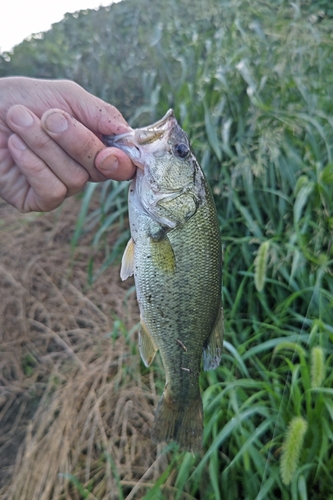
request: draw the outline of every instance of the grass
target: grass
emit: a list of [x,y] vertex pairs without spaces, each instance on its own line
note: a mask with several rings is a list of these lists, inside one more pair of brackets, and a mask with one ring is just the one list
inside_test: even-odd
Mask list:
[[219,216],[224,257],[223,295],[226,320],[225,352],[219,369],[201,376],[205,416],[204,451],[200,457],[174,451],[171,456],[176,460],[166,476],[159,479],[160,498],[168,498],[167,485],[174,484],[174,498],[237,499],[333,499],[332,460],[333,443],[332,422],[333,375],[329,369],[333,360],[333,286],[332,271],[333,171],[332,156],[333,134],[330,99],[332,84],[328,69],[332,61],[332,44],[328,34],[328,24],[314,24],[305,13],[280,1],[270,6],[262,2],[226,1],[224,15],[203,32],[180,24],[177,41],[165,30],[160,39],[160,53],[167,65],[172,59],[179,62],[178,77],[162,85],[150,79],[152,100],[135,113],[134,123],[157,118],[171,105],[191,138],[194,149],[213,187]]
[[[87,286],[86,258],[91,254],[92,234],[83,235],[74,253],[70,243],[79,206],[73,198],[66,202],[58,213],[45,214],[32,221],[4,204],[0,205],[0,210],[6,223],[1,230],[0,269],[0,293],[1,297],[0,334],[1,345],[0,358],[1,375],[0,394],[0,497],[19,500],[62,498],[101,498],[112,490],[115,499],[127,496],[150,469],[138,491],[147,491],[147,487],[168,465],[162,455],[157,460],[156,449],[150,439],[150,427],[153,419],[152,410],[157,400],[153,375],[140,376],[138,351],[134,336],[138,328],[138,311],[130,284],[122,284],[119,279],[119,269],[109,267],[108,272]],[[94,254],[95,264],[102,264],[102,254]],[[117,232],[109,234],[109,243],[117,239]]]
[[[133,110],[130,122],[135,126],[147,124],[162,116],[172,106],[180,122],[189,135],[196,155],[206,173],[214,193],[220,225],[224,259],[223,286],[226,337],[223,359],[217,370],[201,374],[205,424],[203,453],[195,456],[178,451],[177,446],[159,447],[155,455],[144,441],[146,470],[136,474],[138,463],[128,457],[140,449],[131,432],[126,432],[108,456],[108,440],[102,441],[94,456],[95,483],[85,457],[81,457],[84,465],[71,471],[65,491],[74,498],[106,498],[111,484],[117,498],[265,500],[333,500],[333,374],[331,368],[333,364],[333,141],[332,16],[329,2],[321,1],[317,10],[313,2],[228,0],[193,2],[169,1],[168,15],[159,22],[143,45],[146,51],[140,75],[144,89],[144,104]],[[88,283],[93,286],[105,275],[110,265],[119,261],[129,235],[127,223],[127,183],[110,182],[100,186],[90,185],[81,198],[81,209],[72,241],[73,260],[79,250],[83,238],[92,233],[92,249],[104,253],[104,261],[97,260],[92,252],[87,254]],[[150,369],[141,367],[142,380],[155,399],[163,387],[163,370],[158,359]],[[110,336],[111,342],[132,337],[124,323],[115,321]],[[24,359],[24,371],[35,373],[30,357]],[[194,16],[191,23],[180,14],[185,7]],[[120,390],[123,380],[120,374],[112,383]],[[135,23],[140,18],[142,2],[137,2]],[[122,436],[121,419],[118,411],[116,431]],[[134,358],[138,355],[133,343],[127,346]],[[123,418],[135,413],[128,404]],[[131,369],[120,366],[121,375]],[[153,67],[146,66],[152,54]],[[138,370],[133,377],[141,382]],[[122,109],[122,101],[113,103]],[[137,70],[140,53],[134,65]]]
[[[111,263],[118,262],[123,251],[130,236],[127,223],[127,195],[128,187],[127,183],[122,183],[114,181],[108,181],[103,184],[99,190],[99,205],[88,213],[94,193],[98,185],[93,183],[89,185],[82,196],[81,203],[81,207],[73,236],[71,240],[72,250],[74,252],[78,245],[81,237],[88,233],[93,233],[94,237],[92,243],[92,250],[103,249],[105,256],[104,262],[95,272],[94,267],[94,258],[90,257],[88,263],[88,281],[90,285],[104,272]],[[119,233],[117,240],[112,242],[112,247],[108,241],[108,234],[111,228]]]

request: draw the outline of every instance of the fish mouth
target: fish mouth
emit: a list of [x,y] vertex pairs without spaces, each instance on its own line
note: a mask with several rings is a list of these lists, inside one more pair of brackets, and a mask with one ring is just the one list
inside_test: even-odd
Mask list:
[[103,135],[102,138],[103,143],[108,147],[117,147],[126,153],[131,159],[136,166],[143,169],[145,158],[148,154],[153,154],[157,152],[162,153],[167,147],[167,140],[171,130],[177,122],[172,109],[169,109],[163,118],[148,126],[143,128],[133,129],[125,133],[117,135]]

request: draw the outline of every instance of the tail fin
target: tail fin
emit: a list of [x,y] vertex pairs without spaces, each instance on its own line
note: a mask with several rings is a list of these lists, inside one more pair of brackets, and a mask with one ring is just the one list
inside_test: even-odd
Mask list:
[[184,407],[179,407],[173,402],[169,400],[166,390],[160,400],[156,410],[154,426],[152,430],[151,437],[154,443],[159,443],[165,441],[174,441],[178,443],[182,449],[194,452],[199,452],[202,448],[203,414],[202,402],[200,394],[196,400],[190,401],[188,406]]

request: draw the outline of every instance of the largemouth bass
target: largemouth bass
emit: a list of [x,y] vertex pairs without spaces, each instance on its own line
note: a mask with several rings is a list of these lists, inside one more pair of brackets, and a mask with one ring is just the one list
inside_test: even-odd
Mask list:
[[188,137],[178,124],[171,109],[161,120],[145,128],[136,129],[121,135],[104,137],[105,145],[118,147],[127,153],[137,167],[137,173],[129,188],[129,215],[131,236],[122,259],[121,276],[123,280],[134,274],[137,296],[141,317],[141,330],[139,334],[139,350],[145,366],[150,366],[158,349],[161,355],[166,375],[165,389],[157,408],[152,433],[153,442],[176,441],[183,449],[196,452],[202,448],[203,411],[199,385],[200,364],[203,357],[203,370],[215,369],[220,363],[223,333],[223,316],[221,300],[221,242],[216,210],[211,192],[203,173],[191,149]]

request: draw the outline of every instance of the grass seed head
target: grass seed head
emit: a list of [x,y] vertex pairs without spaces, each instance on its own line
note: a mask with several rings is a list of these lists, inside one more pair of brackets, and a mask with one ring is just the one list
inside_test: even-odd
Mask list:
[[257,291],[260,292],[263,290],[266,278],[267,264],[269,245],[269,241],[264,241],[260,246],[254,263],[255,265],[255,272],[254,276],[255,284]]
[[283,445],[283,450],[281,458],[280,467],[281,477],[284,484],[289,485],[293,478],[298,467],[300,455],[303,445],[304,438],[308,425],[306,421],[301,417],[294,417],[289,424]]
[[316,388],[321,386],[325,378],[325,357],[323,349],[319,346],[317,346],[312,348],[311,353],[311,387]]

